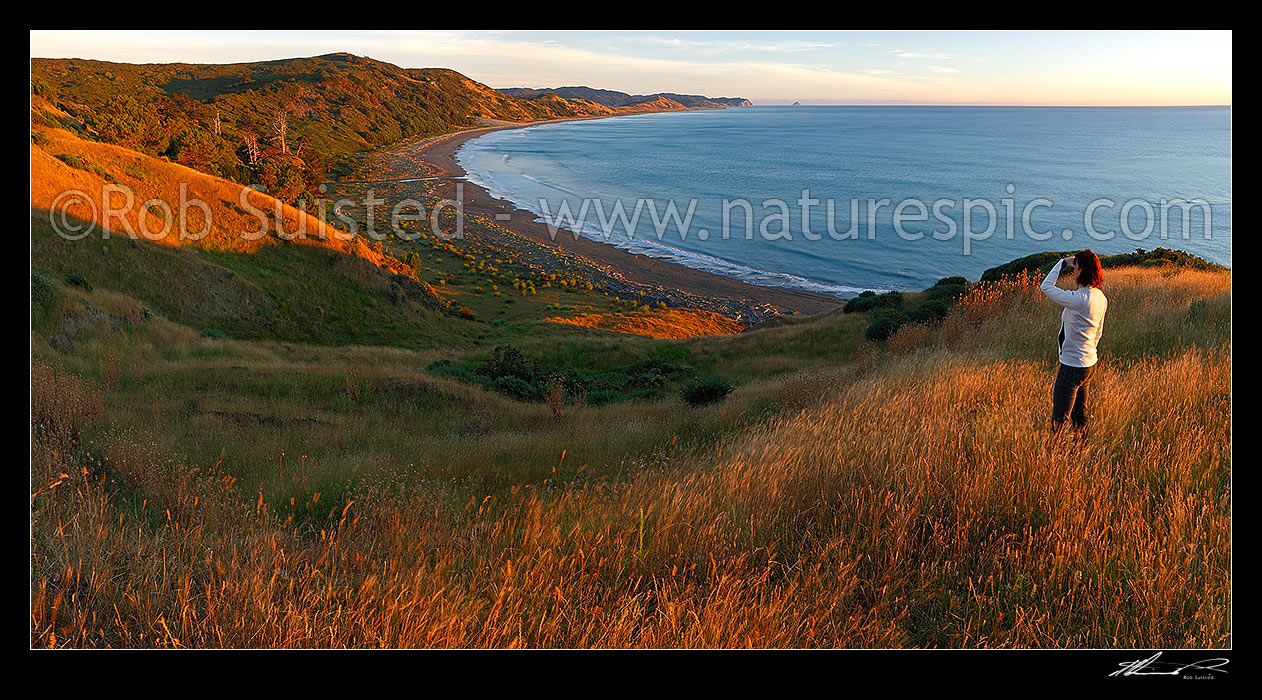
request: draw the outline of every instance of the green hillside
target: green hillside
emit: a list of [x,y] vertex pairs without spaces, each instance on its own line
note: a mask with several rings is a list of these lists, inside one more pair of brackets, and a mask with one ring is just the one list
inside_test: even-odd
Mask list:
[[32,89],[35,97],[54,107],[53,111],[37,108],[34,120],[70,128],[89,137],[173,161],[245,184],[262,183],[276,196],[290,203],[314,192],[319,183],[353,173],[360,155],[399,141],[476,126],[479,118],[519,122],[607,114],[614,110],[582,99],[515,99],[448,69],[406,69],[369,58],[340,53],[314,57],[239,64],[124,64],[82,59],[32,59]]

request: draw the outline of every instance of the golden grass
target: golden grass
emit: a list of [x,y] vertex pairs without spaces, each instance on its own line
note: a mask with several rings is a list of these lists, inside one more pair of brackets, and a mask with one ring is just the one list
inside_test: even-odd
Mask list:
[[181,464],[164,456],[142,435],[103,429],[94,411],[77,412],[71,429],[55,407],[98,404],[97,389],[52,367],[33,366],[32,483],[47,487],[32,497],[32,644],[38,646],[271,647],[1214,647],[1230,645],[1230,341],[1213,315],[1230,312],[1229,274],[1134,270],[1109,272],[1110,314],[1091,403],[1092,431],[1085,443],[1047,439],[1054,312],[1028,285],[1012,284],[969,300],[943,327],[888,355],[862,354],[862,360],[834,370],[801,411],[745,431],[699,459],[644,458],[621,480],[585,480],[564,460],[549,480],[455,503],[441,483],[419,483],[387,469],[354,493],[280,501],[212,464]]
[[[40,128],[40,132],[48,141],[43,146],[31,145],[31,207],[45,217],[50,213],[97,225],[88,238],[101,238],[104,228],[114,237],[146,238],[161,245],[188,246],[248,253],[265,246],[287,243],[325,247],[361,258],[397,274],[413,275],[411,268],[363,244],[361,239],[342,240],[348,234],[322,222],[310,213],[228,180],[118,146],[84,140],[63,129]],[[74,168],[53,156],[74,156],[112,176],[108,181],[96,173]],[[251,206],[267,218],[264,234],[258,235],[261,224],[256,215],[240,206],[243,192]],[[171,219],[158,206],[142,207],[152,199],[166,203]],[[191,201],[204,202],[212,212],[208,223],[203,210]],[[64,192],[78,191],[84,196],[64,198]],[[125,188],[133,194],[129,205],[126,193],[109,188]],[[181,214],[181,202],[189,202]]]
[[555,323],[607,330],[614,332],[658,339],[678,339],[718,335],[728,335],[741,332],[745,326],[733,320],[709,311],[678,308],[666,308],[634,313],[586,313],[570,317],[549,317],[544,320]]

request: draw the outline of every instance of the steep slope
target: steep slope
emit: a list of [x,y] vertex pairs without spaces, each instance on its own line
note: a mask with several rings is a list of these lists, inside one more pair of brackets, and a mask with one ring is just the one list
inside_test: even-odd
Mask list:
[[[424,342],[449,322],[448,303],[426,284],[416,279],[414,270],[357,237],[345,241],[343,233],[301,210],[238,184],[121,147],[84,140],[64,130],[37,126],[31,138],[32,269],[61,278],[75,276],[91,284],[129,294],[184,324],[241,336],[336,342]],[[169,215],[159,206],[141,207],[152,199],[168,203]]]

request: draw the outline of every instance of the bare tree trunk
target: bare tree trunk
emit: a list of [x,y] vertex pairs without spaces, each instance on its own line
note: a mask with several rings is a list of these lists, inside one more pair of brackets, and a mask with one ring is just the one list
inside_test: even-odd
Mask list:
[[213,123],[213,128],[215,136],[221,136],[221,118],[219,109],[217,108]]
[[258,165],[259,157],[258,135],[252,131],[248,131],[243,134],[243,138],[247,149],[247,155],[250,167],[255,167]]
[[273,117],[273,122],[274,142],[278,143],[280,148],[281,152],[286,154],[289,152],[286,140],[287,130],[287,112],[284,108],[276,111]]

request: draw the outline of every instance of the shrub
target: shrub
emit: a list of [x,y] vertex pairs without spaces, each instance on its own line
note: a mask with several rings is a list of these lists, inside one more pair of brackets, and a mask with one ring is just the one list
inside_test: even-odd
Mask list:
[[456,313],[462,318],[469,320],[476,320],[476,316],[472,310],[467,307],[461,306],[456,309]]
[[878,342],[886,340],[900,328],[901,324],[889,317],[884,316],[878,318],[865,329],[865,338],[874,342]]
[[[1151,251],[1138,249],[1133,253],[1100,256],[1102,267],[1171,265],[1191,267],[1195,269],[1221,270],[1226,268],[1194,255],[1181,251],[1159,247]],[[1001,277],[1021,274],[1045,274],[1056,261],[1073,254],[1078,251],[1045,251],[1020,258],[986,270],[981,277],[981,281],[998,281]]]
[[32,325],[42,325],[51,319],[59,297],[60,291],[55,283],[48,277],[38,272],[33,272],[31,276],[31,305]]
[[682,366],[659,359],[651,358],[638,361],[622,371],[630,383],[643,386],[659,386],[666,380],[679,378],[688,371]]
[[945,302],[953,301],[966,293],[967,287],[963,284],[939,284],[927,290],[927,298],[941,300]]
[[68,276],[64,280],[67,285],[78,287],[83,289],[88,292],[93,291],[94,287],[81,273],[73,273]]
[[874,320],[886,319],[890,320],[899,325],[906,323],[910,320],[909,314],[900,307],[890,306],[880,306],[875,309],[873,313]]
[[712,404],[723,400],[734,389],[729,381],[724,377],[717,375],[712,375],[699,378],[685,385],[681,390],[680,395],[682,400],[691,406],[699,406]]
[[517,348],[510,346],[498,346],[492,351],[492,355],[481,363],[476,370],[477,373],[494,379],[502,377],[514,377],[527,381],[532,381],[539,373],[539,366],[537,361],[527,356]]
[[66,154],[62,154],[54,157],[71,167],[92,173],[107,181],[113,181],[114,179],[112,175],[95,164],[87,161],[76,155]]
[[963,286],[967,284],[966,278],[957,275],[944,278],[935,283],[934,287],[951,286]]
[[502,376],[493,380],[490,388],[495,391],[523,401],[537,401],[543,399],[543,391],[537,382],[530,382],[514,376]]
[[664,390],[656,388],[649,388],[632,392],[626,396],[627,400],[634,401],[638,400],[649,401],[658,401],[666,399],[668,395]]
[[869,291],[865,291],[858,296],[847,301],[843,308],[843,313],[853,313],[869,311],[876,304],[876,297],[875,293]]
[[[691,376],[693,372],[688,367],[658,358],[646,358],[624,367],[595,371],[586,371],[570,367],[544,367],[542,363],[511,346],[500,346],[473,368],[462,367],[447,360],[439,360],[429,364],[426,369],[431,373],[450,377],[522,400],[543,401],[556,412],[563,406],[566,396],[573,396],[577,406],[581,395],[587,404],[600,405],[635,399],[657,400],[667,397],[674,386]],[[680,348],[674,354],[687,351]]]
[[896,290],[879,295],[870,291],[865,291],[855,298],[850,300],[843,308],[844,313],[864,312],[888,307],[901,309],[904,302],[904,296]]
[[909,315],[910,320],[918,322],[931,322],[940,320],[946,317],[949,311],[947,305],[942,301],[938,299],[929,299],[912,311]]
[[33,118],[37,123],[54,128],[65,129],[65,126],[58,120],[45,110],[40,110],[39,112],[35,112]]
[[223,339],[227,338],[226,333],[221,330],[214,328],[207,328],[202,331],[202,336],[205,337],[217,339]]

